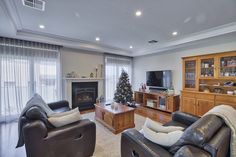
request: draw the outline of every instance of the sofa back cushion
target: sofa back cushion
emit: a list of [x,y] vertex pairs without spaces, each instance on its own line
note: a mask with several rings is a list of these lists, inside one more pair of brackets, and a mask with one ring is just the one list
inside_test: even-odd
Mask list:
[[53,127],[49,122],[46,114],[45,111],[40,108],[41,107],[35,106],[30,107],[27,111],[26,110],[25,116],[28,120],[32,121],[35,120],[39,120],[43,122],[46,126],[48,128],[53,128]]
[[204,146],[213,136],[220,128],[224,123],[224,121],[220,118],[215,115],[207,115],[201,118],[185,130],[182,136],[178,141],[178,142],[171,147],[169,151],[174,154],[175,153],[183,146],[186,145],[193,145],[198,147],[203,148]]

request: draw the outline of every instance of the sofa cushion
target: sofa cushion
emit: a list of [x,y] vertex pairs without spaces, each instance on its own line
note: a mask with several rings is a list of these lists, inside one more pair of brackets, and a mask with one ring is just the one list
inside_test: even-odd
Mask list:
[[204,147],[204,144],[209,141],[209,140],[219,129],[224,123],[224,121],[220,118],[214,115],[208,115],[203,117],[197,121],[184,131],[183,135],[182,136],[178,141],[178,142],[171,147],[169,151],[174,154],[175,153],[183,146],[186,145],[193,145],[201,148]]
[[178,131],[173,131],[168,133],[158,132],[156,132],[152,130],[146,126],[143,126],[143,133],[144,137],[153,142],[162,146],[169,147],[176,143],[182,135],[183,133],[183,131],[177,130]]
[[152,120],[150,118],[146,118],[146,120],[144,126],[145,126],[152,130],[156,132],[168,133],[179,130],[184,130],[184,128],[179,126],[163,126],[162,124]]
[[189,127],[189,126],[177,121],[172,121],[174,120],[170,121],[164,124],[163,126],[177,126],[181,127],[185,129]]
[[[68,111],[70,111],[70,108],[68,107],[63,107],[54,109],[52,110],[56,113],[62,113]],[[50,116],[50,115],[49,114],[49,116]]]
[[81,116],[79,110],[75,111],[77,112],[73,112],[69,114],[62,116],[56,116],[48,118],[48,120],[52,125],[56,127],[60,127],[76,122],[80,120],[81,118]]

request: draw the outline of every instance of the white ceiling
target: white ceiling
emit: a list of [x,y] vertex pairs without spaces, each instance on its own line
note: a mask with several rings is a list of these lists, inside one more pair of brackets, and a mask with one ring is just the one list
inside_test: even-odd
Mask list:
[[[5,36],[44,42],[62,45],[68,47],[90,50],[102,52],[107,52],[131,56],[135,56],[158,52],[175,48],[177,46],[196,41],[226,34],[236,32],[236,0],[45,0],[46,6],[44,12],[36,10],[23,6],[21,0],[0,0],[0,35]],[[135,17],[135,11],[140,9],[143,13],[141,17]],[[153,39],[160,41],[156,44],[149,44],[148,41]],[[178,31],[178,36],[172,36],[172,31]],[[45,29],[39,29],[39,24],[45,25]],[[94,37],[100,37],[101,41],[96,42]],[[132,45],[133,49],[128,48]]]

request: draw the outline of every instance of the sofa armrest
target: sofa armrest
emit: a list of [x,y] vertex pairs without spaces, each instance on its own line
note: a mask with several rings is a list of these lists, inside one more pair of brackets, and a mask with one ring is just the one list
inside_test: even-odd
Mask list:
[[225,126],[221,128],[220,129],[214,136],[204,147],[205,150],[209,152],[212,156],[212,157],[227,156],[227,155],[229,152],[229,147],[230,142],[231,132],[230,128],[226,126]]
[[62,100],[60,101],[49,103],[48,102],[48,106],[53,110],[64,107],[68,107],[69,109],[69,102],[65,100]]
[[175,153],[174,157],[211,157],[211,155],[207,152],[199,148],[189,145],[186,145],[182,147]]
[[200,117],[187,113],[178,111],[175,111],[177,112],[172,113],[172,120],[175,121],[182,123],[188,126],[189,126],[198,120]]
[[88,134],[92,134],[88,136],[95,137],[96,130],[96,126],[94,122],[93,122],[88,119],[83,119],[79,121],[71,124],[69,124],[65,126],[52,129],[49,131],[47,137],[44,138],[44,140],[57,140],[71,138],[76,140],[77,139],[81,138],[86,135]]
[[171,157],[172,155],[165,149],[157,144],[154,143],[148,140],[139,132],[135,129],[128,129],[122,133],[121,140],[121,157]]
[[[66,145],[70,147],[70,148],[64,151],[63,153],[68,155],[69,156],[92,156],[94,152],[95,148],[96,140],[96,124],[88,119],[84,119],[69,125],[67,125],[63,127],[53,129],[49,131],[47,136],[43,139],[46,145],[48,144],[49,145],[53,147],[58,146],[57,148],[61,148],[63,151],[63,149]],[[74,155],[69,155],[67,154],[72,154],[70,153],[74,153]]]

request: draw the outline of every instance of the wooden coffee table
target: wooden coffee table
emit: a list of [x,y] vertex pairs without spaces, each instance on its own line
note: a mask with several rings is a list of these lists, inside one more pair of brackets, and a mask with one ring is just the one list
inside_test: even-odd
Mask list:
[[115,134],[119,133],[126,129],[135,127],[134,120],[134,110],[136,109],[120,104],[112,105],[108,105],[106,106],[98,103],[96,104],[95,105],[95,119],[101,123],[109,129]]

